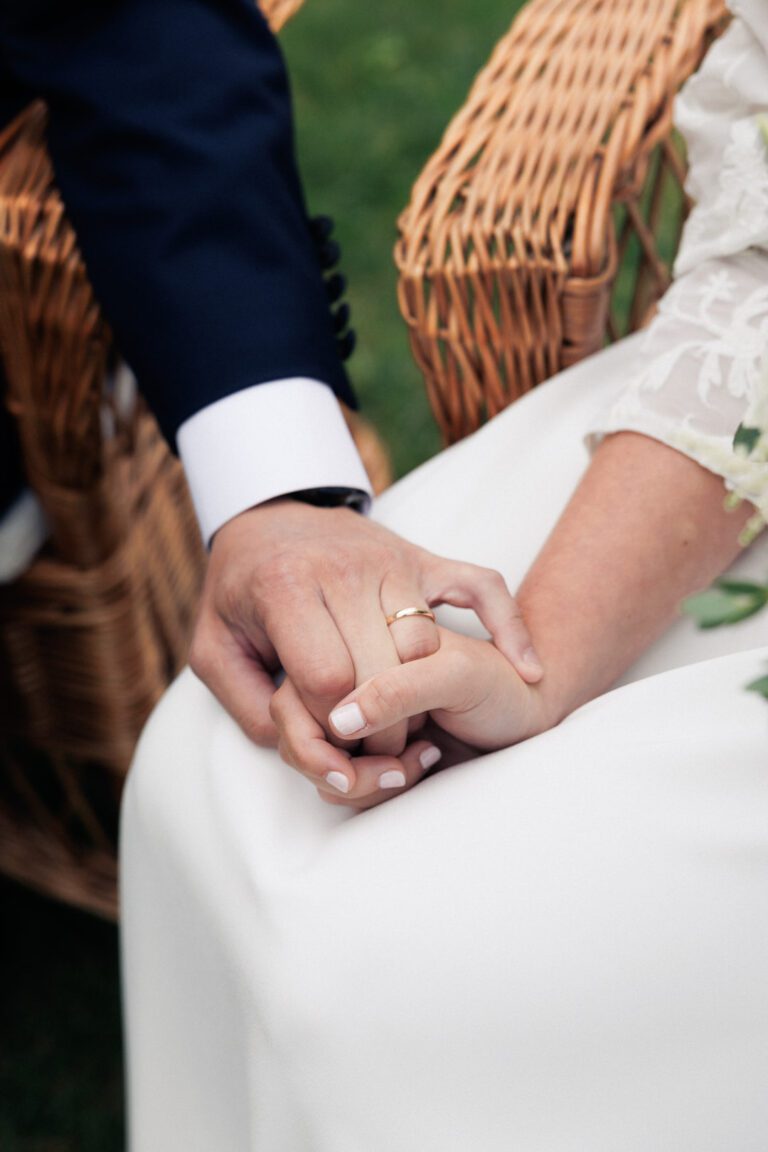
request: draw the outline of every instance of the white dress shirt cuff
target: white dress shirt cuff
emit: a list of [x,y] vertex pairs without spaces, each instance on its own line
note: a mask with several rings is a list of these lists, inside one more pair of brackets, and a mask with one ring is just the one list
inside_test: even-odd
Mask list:
[[360,491],[371,497],[370,483],[338,403],[330,387],[309,378],[293,378],[259,384],[231,394],[198,411],[180,426],[176,440],[206,545],[222,525],[245,510],[273,498],[308,489],[336,487]]

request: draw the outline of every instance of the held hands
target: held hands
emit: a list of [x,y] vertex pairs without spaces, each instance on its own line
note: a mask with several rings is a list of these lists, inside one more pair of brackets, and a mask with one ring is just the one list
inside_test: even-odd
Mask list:
[[[282,666],[289,680],[280,700],[296,699],[301,705],[306,727],[291,735],[291,748],[309,738],[309,721],[313,721],[314,740],[336,753],[326,738],[329,710],[356,687],[387,670],[436,653],[442,634],[431,621],[414,616],[387,627],[386,616],[406,606],[447,604],[474,609],[503,655],[516,667],[521,678],[536,682],[542,673],[518,609],[498,572],[435,556],[349,509],[318,508],[282,498],[250,510],[224,525],[215,536],[189,663],[252,740],[263,745],[277,744],[279,734],[269,710],[275,690],[273,675]],[[366,735],[366,756],[391,758],[403,752],[408,732],[405,713]],[[424,749],[416,745],[403,755],[412,774]],[[281,721],[280,702],[275,701],[276,714]],[[280,722],[283,744],[289,738]],[[318,776],[325,783],[329,767]],[[313,775],[302,758],[301,769]]]
[[[464,760],[478,751],[507,747],[551,726],[541,690],[526,683],[492,643],[469,638],[439,627],[439,650],[427,657],[384,670],[356,688],[335,706],[329,715],[333,731],[346,742],[368,741],[377,734],[407,721],[421,725],[426,714],[432,722],[422,734],[433,736],[450,752],[461,741]],[[273,698],[272,710],[280,733],[279,751],[286,761],[312,779],[324,801],[359,808],[369,808],[414,785],[441,759],[441,748],[427,739],[415,739],[398,758],[378,755],[352,755],[359,747],[353,743],[339,749],[327,742],[323,729],[308,712],[291,682],[286,680]],[[417,728],[411,735],[422,735]]]

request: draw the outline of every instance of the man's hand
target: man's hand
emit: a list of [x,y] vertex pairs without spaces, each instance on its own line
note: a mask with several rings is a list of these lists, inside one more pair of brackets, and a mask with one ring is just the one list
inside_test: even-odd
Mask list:
[[[386,616],[406,607],[445,604],[474,609],[498,647],[526,681],[537,681],[542,673],[521,615],[501,576],[492,570],[434,556],[351,510],[319,508],[282,498],[251,510],[226,523],[215,536],[190,658],[191,666],[253,741],[263,745],[277,744],[277,732],[270,714],[275,672],[282,667],[309,712],[327,732],[330,707],[364,681],[390,667],[435,653],[439,644],[439,630],[431,620],[415,616],[386,625]],[[366,740],[365,754],[399,755],[406,743],[407,725],[404,720]]]

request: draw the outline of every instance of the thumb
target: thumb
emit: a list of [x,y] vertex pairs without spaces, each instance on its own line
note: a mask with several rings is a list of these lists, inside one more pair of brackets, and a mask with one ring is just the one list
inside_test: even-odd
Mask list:
[[460,649],[441,648],[436,654],[386,669],[365,682],[348,695],[331,711],[329,719],[335,732],[346,739],[367,736],[424,712],[438,709],[449,710],[461,706],[467,708],[472,705],[467,693],[473,683],[471,660]]

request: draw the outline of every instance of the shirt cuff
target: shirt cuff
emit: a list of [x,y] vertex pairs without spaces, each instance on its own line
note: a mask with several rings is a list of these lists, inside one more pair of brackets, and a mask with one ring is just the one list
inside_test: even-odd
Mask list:
[[292,378],[259,384],[233,393],[198,411],[180,426],[176,441],[206,545],[222,525],[245,510],[273,498],[308,489],[331,487],[361,491],[371,500],[371,485],[334,393],[328,386],[310,378]]

